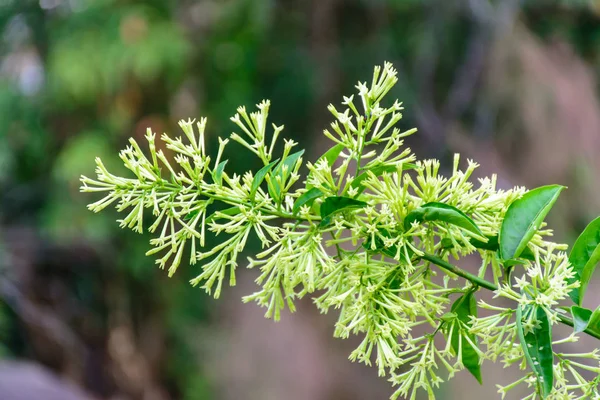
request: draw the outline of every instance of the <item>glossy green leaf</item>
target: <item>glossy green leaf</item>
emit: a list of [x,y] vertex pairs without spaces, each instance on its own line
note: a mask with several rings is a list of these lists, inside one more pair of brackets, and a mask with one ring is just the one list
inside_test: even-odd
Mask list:
[[[302,150],[295,153],[289,155],[278,164],[274,171],[274,175],[281,175],[285,178],[283,180],[289,176],[294,168],[299,159],[301,158],[305,151]],[[288,167],[286,169],[285,176],[281,174],[283,174],[284,167]]]
[[472,238],[469,240],[471,244],[475,247],[480,249],[492,251],[496,251],[499,249],[498,236],[486,236],[487,238],[487,242]]
[[329,197],[325,199],[320,208],[320,212],[322,219],[320,226],[324,226],[328,225],[331,221],[332,217],[337,213],[354,209],[364,208],[368,203],[347,197],[333,196],[335,197]]
[[214,212],[214,213],[207,217],[205,222],[208,223],[216,219],[222,218],[223,215],[231,216],[240,213],[241,209],[237,206],[229,208],[228,208]]
[[[398,249],[396,245],[386,247],[383,241],[379,235],[375,235],[374,242],[375,240],[375,246],[373,246],[373,240],[370,235],[363,243],[363,247],[367,250],[383,254],[393,259],[396,256]],[[379,234],[387,238],[391,237],[389,230],[379,228]]]
[[[471,327],[471,316],[477,317],[477,307],[474,292],[471,291],[466,294],[458,298],[451,307],[451,312],[455,314],[457,318],[461,322],[456,324],[451,337],[451,342],[454,352],[457,353],[460,347],[461,351],[461,360],[466,369],[475,377],[480,384],[482,383],[480,360],[478,353],[471,344],[469,340],[475,344],[477,344],[475,336],[469,332],[467,327]],[[468,337],[468,341],[465,337]]]
[[[327,160],[327,164],[332,167],[339,156],[341,152],[345,147],[343,144],[337,144],[332,147],[320,157],[315,164],[324,159]],[[313,186],[307,183],[311,180],[310,179],[311,173],[310,171],[307,177],[307,182],[306,188],[310,190]]]
[[336,144],[336,145],[332,147],[317,160],[319,161],[325,159],[330,167],[333,166],[338,157],[341,152],[345,147],[343,144]]
[[[285,185],[287,180],[301,156],[304,154],[304,150],[289,155],[278,164],[273,171],[271,180],[268,188],[270,193],[271,197],[277,201],[281,201],[281,192],[283,188],[280,187],[280,183]],[[278,183],[277,176],[280,181]]]
[[314,200],[322,196],[323,196],[323,192],[317,188],[312,188],[304,193],[299,197],[298,197],[293,206],[293,215],[297,214],[302,206],[306,205],[310,206]]
[[597,307],[592,314],[588,323],[588,328],[598,333],[600,333],[600,307]]
[[200,211],[201,210],[195,210],[188,213],[184,218],[183,217],[184,221],[188,221],[194,218]]
[[[492,251],[498,251],[499,249],[498,236],[486,236],[488,240],[485,242],[479,240],[475,238],[472,238],[469,240],[472,245],[477,248]],[[527,246],[521,253],[519,257],[522,258],[533,261],[535,258],[534,254]]]
[[573,318],[574,326],[574,332],[576,333],[583,332],[587,327],[593,312],[590,310],[582,307],[576,306],[571,306],[571,313]]
[[279,161],[276,160],[261,168],[255,175],[251,185],[250,198],[251,200],[255,200],[254,199],[256,192],[267,175],[275,165]]
[[[397,171],[398,165],[378,165],[380,166],[375,166],[366,170],[357,176],[352,180],[351,187],[358,189],[358,194],[362,193],[366,188],[360,183],[369,177],[369,172],[372,172],[375,176],[379,176],[386,172],[392,173]],[[402,170],[416,169],[417,165],[411,163],[402,163]]]
[[559,185],[551,185],[538,188],[525,193],[520,199],[514,201],[508,208],[501,226],[499,237],[500,257],[504,260],[510,260],[519,257],[531,239],[539,228],[545,217],[553,206],[564,187]]
[[575,289],[569,294],[571,298],[576,304],[581,305],[590,280],[597,265],[600,261],[600,217],[592,221],[585,229],[578,238],[573,246],[569,256],[569,260],[577,275],[570,281],[580,280],[580,287]]
[[434,221],[445,222],[460,227],[477,235],[483,238],[484,236],[478,227],[471,218],[455,207],[442,203],[432,202],[423,205],[412,211],[404,218],[404,228],[408,230],[413,222],[430,222]]
[[593,311],[589,309],[577,306],[572,306],[570,310],[573,317],[574,327],[574,332],[579,333],[587,330],[589,332],[591,331],[600,334],[600,306]]
[[553,388],[553,360],[551,325],[545,312],[542,307],[528,308],[529,312],[535,312],[537,321],[539,322],[538,328],[525,334],[523,327],[523,310],[519,304],[516,314],[517,330],[522,348],[529,366],[537,377],[539,391],[542,398],[546,398]]
[[229,160],[225,160],[217,165],[217,166],[213,172],[213,178],[214,182],[220,185],[222,182],[222,175],[225,167],[228,161]]

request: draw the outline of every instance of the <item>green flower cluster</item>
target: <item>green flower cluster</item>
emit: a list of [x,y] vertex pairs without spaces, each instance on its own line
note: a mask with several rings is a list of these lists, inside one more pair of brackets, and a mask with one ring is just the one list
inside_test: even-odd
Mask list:
[[[283,309],[295,310],[294,301],[312,293],[319,311],[340,310],[334,336],[342,338],[361,334],[363,340],[349,358],[369,365],[373,360],[382,376],[387,374],[397,389],[391,398],[406,397],[413,400],[421,389],[433,400],[435,387],[465,368],[481,382],[480,365],[486,360],[515,364],[527,371],[522,379],[498,391],[503,394],[521,383],[533,388],[528,399],[545,398],[558,399],[599,398],[600,356],[597,351],[581,354],[555,353],[553,345],[575,341],[582,331],[600,338],[600,313],[573,306],[573,322],[559,306],[571,296],[579,304],[580,286],[600,255],[585,250],[575,261],[565,253],[568,247],[547,240],[551,233],[542,222],[563,187],[549,186],[527,192],[523,187],[505,191],[497,189],[495,176],[474,183],[469,179],[478,165],[470,160],[462,171],[457,154],[450,177],[440,175],[438,160],[418,161],[402,141],[417,130],[402,131],[395,126],[403,116],[401,102],[384,107],[383,99],[397,81],[395,69],[388,63],[375,69],[371,84],[359,83],[357,96],[344,97],[342,107],[328,106],[335,120],[323,134],[334,142],[331,148],[314,163],[307,162],[308,175],[301,181],[302,151],[294,152],[295,142],[285,141],[283,155],[273,154],[284,126],[268,125],[269,101],[264,101],[250,114],[242,106],[231,119],[240,130],[229,137],[256,155],[265,166],[255,173],[233,174],[226,171],[225,151],[230,141],[220,139],[220,148],[214,160],[205,152],[204,135],[206,120],[179,122],[186,139],[160,136],[172,157],[157,149],[154,132],[147,131],[148,157],[133,139],[120,156],[133,178],[113,176],[97,158],[97,179],[81,177],[83,192],[102,192],[106,196],[88,207],[95,213],[114,203],[118,211],[128,211],[120,226],[142,233],[145,208],[151,211],[155,221],[147,230],[155,234],[148,255],[156,255],[158,265],[173,274],[186,256],[191,264],[201,263],[200,274],[190,282],[219,298],[225,278],[235,285],[235,270],[251,234],[262,242],[263,251],[248,259],[247,268],[259,268],[258,291],[244,298],[266,308],[266,316],[278,320]],[[497,296],[514,300],[515,308],[507,308],[476,300],[479,288],[493,290]],[[482,260],[478,273],[472,274],[449,263],[475,253]],[[558,322],[575,325],[575,332],[566,338],[555,339],[551,327]],[[206,234],[226,236],[216,247],[204,248]],[[591,227],[580,245],[589,249],[595,227]]]

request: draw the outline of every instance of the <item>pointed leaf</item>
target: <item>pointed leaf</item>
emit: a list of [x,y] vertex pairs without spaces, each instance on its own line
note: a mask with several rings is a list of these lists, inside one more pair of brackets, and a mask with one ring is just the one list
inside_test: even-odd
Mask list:
[[[352,180],[351,187],[358,189],[358,194],[362,193],[366,188],[360,183],[369,177],[369,172],[372,172],[375,176],[379,176],[386,172],[392,173],[398,171],[398,165],[379,165],[370,168],[360,174]],[[409,163],[402,163],[402,171],[413,169],[417,167],[415,164]]]
[[436,221],[445,222],[462,228],[484,238],[483,234],[473,220],[457,208],[443,203],[433,202],[423,205],[412,211],[404,218],[404,228],[408,230],[413,222],[427,222]]
[[590,310],[582,307],[576,306],[571,306],[571,313],[573,317],[574,327],[574,332],[577,333],[583,332],[587,327],[593,312]]
[[596,308],[592,314],[588,323],[588,329],[592,330],[598,333],[600,333],[600,307]]
[[274,171],[274,175],[279,175],[283,173],[284,166],[288,168],[286,170],[285,177],[287,178],[300,158],[304,154],[305,150],[301,150],[288,156],[280,162]]
[[[471,327],[471,316],[477,317],[477,307],[474,293],[471,291],[466,294],[458,298],[451,307],[451,312],[454,313],[462,324],[457,323],[452,333],[451,342],[454,351],[457,353],[460,347],[461,351],[461,361],[465,367],[477,380],[481,384],[482,382],[480,360],[479,354],[474,348],[469,341],[477,343],[474,335],[468,332],[468,328],[464,327]],[[468,337],[468,341],[465,337]]]
[[195,210],[188,213],[184,218],[183,217],[184,221],[188,221],[194,218],[200,211],[201,210]]
[[[315,164],[324,159],[327,160],[327,164],[332,167],[339,156],[339,155],[344,148],[347,148],[342,144],[337,144],[332,147],[320,157]],[[307,183],[309,183],[312,172],[309,173],[306,180],[307,184],[306,185],[306,189],[310,189],[314,186]]]
[[302,206],[306,205],[310,206],[314,200],[322,196],[323,196],[323,192],[317,188],[312,188],[304,193],[299,197],[298,197],[293,206],[293,214],[296,215],[299,211]]
[[[278,164],[271,175],[272,177],[268,188],[270,194],[272,198],[279,202],[281,199],[281,192],[283,188],[281,187],[277,179],[279,177],[281,184],[285,186],[287,180],[299,159],[304,154],[304,150],[289,155]],[[284,173],[284,167],[286,168]]]
[[574,327],[574,333],[579,333],[585,331],[600,334],[600,306],[593,311],[586,308],[581,307],[577,306],[572,306],[570,310],[573,317]]
[[254,199],[256,192],[267,175],[275,165],[279,161],[276,160],[261,168],[255,175],[251,185],[250,198],[251,200],[255,200]]
[[[373,241],[370,235],[363,243],[363,247],[368,251],[380,253],[392,258],[396,257],[398,249],[396,245],[386,247],[384,242],[379,235],[375,235],[375,246],[373,246]],[[378,230],[379,234],[387,238],[391,237],[390,233],[387,229],[381,228]]]
[[480,249],[492,251],[496,251],[499,249],[498,236],[486,236],[487,240],[487,242],[482,241],[474,238],[472,238],[469,240],[471,244],[475,247]]
[[559,185],[551,185],[538,188],[525,193],[520,199],[516,200],[509,206],[502,224],[499,235],[500,257],[504,260],[509,260],[519,257],[531,239],[539,228],[545,217],[553,206],[564,187]]
[[[489,240],[486,242],[481,241],[475,238],[471,238],[469,241],[474,247],[485,250],[494,251],[498,251],[499,249],[498,236],[485,236]],[[535,260],[535,256],[533,252],[527,247],[521,252],[520,257],[531,261]],[[518,264],[522,264],[522,262],[517,260],[506,260],[504,264],[506,266],[514,265]]]
[[222,182],[222,175],[225,167],[228,161],[229,160],[225,160],[217,165],[217,166],[213,172],[213,178],[214,182],[220,185]]
[[600,261],[600,217],[592,221],[584,230],[578,238],[573,246],[569,256],[569,260],[576,274],[576,276],[570,280],[570,284],[576,280],[580,280],[580,287],[575,289],[569,294],[571,298],[576,304],[581,305],[590,280],[597,265]]
[[207,217],[205,222],[208,223],[214,220],[215,219],[222,218],[224,214],[225,215],[230,216],[240,213],[241,209],[237,206],[221,210],[215,211],[214,213]]
[[330,167],[333,166],[338,157],[341,152],[345,147],[345,145],[341,144],[337,144],[331,148],[318,159],[318,161],[325,159]]
[[337,213],[349,210],[363,208],[368,204],[365,202],[347,197],[341,197],[335,196],[326,198],[324,202],[322,203],[320,208],[320,212],[322,219],[320,226],[323,227],[327,225],[331,222],[333,215]]
[[525,309],[536,313],[536,319],[539,323],[539,327],[533,331],[525,334],[523,327],[523,311],[520,304],[517,309],[516,316],[517,329],[521,345],[528,364],[536,376],[541,396],[544,400],[553,389],[553,359],[551,326],[545,311],[541,307],[529,308]]

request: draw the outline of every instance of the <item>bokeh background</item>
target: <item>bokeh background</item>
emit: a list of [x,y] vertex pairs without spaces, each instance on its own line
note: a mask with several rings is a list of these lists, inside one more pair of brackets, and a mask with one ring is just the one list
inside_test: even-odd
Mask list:
[[[439,157],[447,168],[455,151],[481,163],[480,174],[498,173],[501,187],[558,183],[569,186],[549,218],[560,240],[570,242],[591,219],[600,214],[600,2],[581,0],[180,0],[0,0],[0,399],[222,400],[342,400],[387,399],[393,389],[371,369],[345,360],[355,342],[331,339],[335,315],[319,316],[308,300],[300,305],[298,314],[276,323],[262,319],[263,311],[252,304],[242,304],[239,297],[254,290],[254,272],[240,272],[239,283],[216,301],[186,283],[196,272],[184,265],[171,280],[145,256],[150,236],[119,230],[113,210],[94,215],[84,207],[96,197],[78,192],[80,174],[93,175],[93,158],[100,155],[108,165],[118,169],[117,153],[131,136],[141,140],[147,126],[158,132],[178,132],[177,121],[182,118],[208,116],[208,147],[217,149],[217,135],[228,135],[234,126],[228,121],[238,105],[252,106],[264,98],[272,99],[272,121],[286,126],[285,133],[307,149],[307,158],[314,161],[329,145],[320,133],[329,121],[325,105],[353,92],[356,81],[370,79],[373,66],[388,59],[398,68],[400,81],[392,94],[406,104],[403,128],[418,127],[420,132],[407,141],[420,157]],[[485,367],[483,387],[478,387],[466,373],[439,391],[439,399],[498,398],[493,382],[509,382],[519,372]],[[234,154],[227,167],[237,171],[260,166],[248,153]]]

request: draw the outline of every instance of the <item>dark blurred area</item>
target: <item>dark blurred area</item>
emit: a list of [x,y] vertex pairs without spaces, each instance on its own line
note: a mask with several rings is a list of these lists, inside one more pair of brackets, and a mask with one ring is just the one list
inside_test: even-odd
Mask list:
[[[355,342],[332,339],[334,315],[320,316],[306,298],[295,316],[285,315],[279,324],[262,318],[263,311],[252,304],[241,304],[240,297],[253,291],[255,271],[240,271],[239,284],[215,301],[187,283],[198,271],[183,265],[172,280],[145,255],[150,236],[119,230],[114,210],[93,215],[85,206],[98,198],[78,192],[80,175],[93,175],[95,155],[115,170],[122,171],[117,155],[131,135],[141,141],[147,128],[179,135],[178,119],[208,116],[208,146],[216,152],[218,135],[227,136],[233,128],[229,118],[240,104],[250,107],[265,98],[272,100],[271,121],[287,126],[283,132],[308,150],[308,160],[315,160],[329,145],[321,133],[329,121],[325,105],[353,92],[357,80],[370,80],[373,66],[389,60],[398,68],[400,81],[391,95],[405,102],[404,128],[417,126],[420,132],[407,141],[420,157],[438,157],[448,167],[454,151],[481,163],[480,175],[498,173],[500,186],[562,184],[569,186],[549,219],[560,240],[569,242],[594,217],[600,214],[600,96],[600,2],[580,0],[428,0],[204,0],[0,0],[0,400],[50,399],[165,400],[171,399],[330,400],[386,399],[393,389],[371,369],[345,360]],[[474,386],[467,374],[439,390],[441,399],[499,398],[493,383],[511,382],[500,370],[484,369],[485,386],[465,392],[460,382]],[[237,171],[260,166],[247,152],[234,155],[228,166]]]

